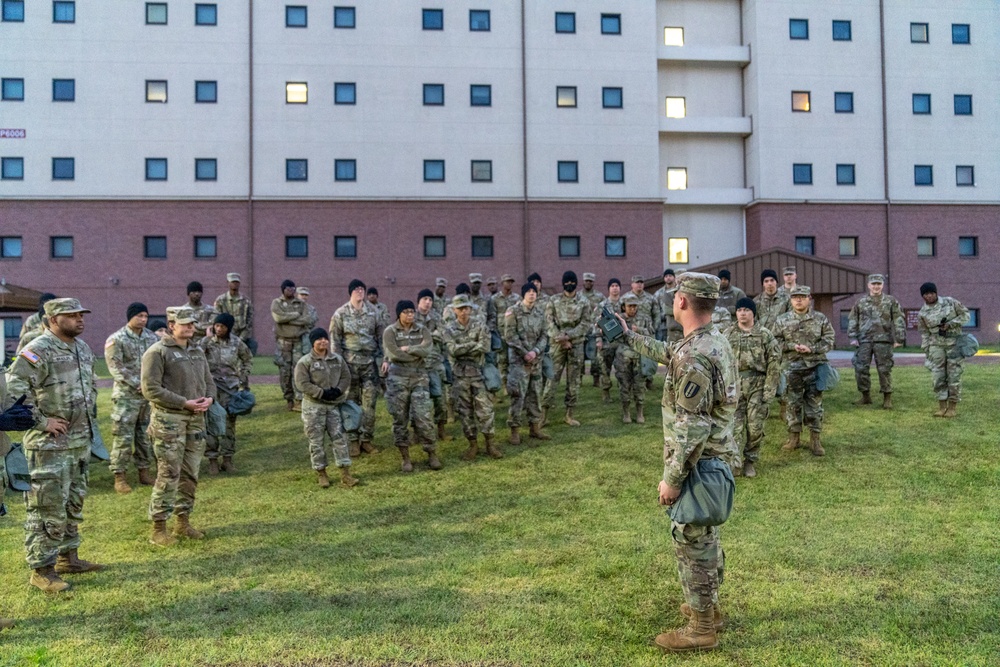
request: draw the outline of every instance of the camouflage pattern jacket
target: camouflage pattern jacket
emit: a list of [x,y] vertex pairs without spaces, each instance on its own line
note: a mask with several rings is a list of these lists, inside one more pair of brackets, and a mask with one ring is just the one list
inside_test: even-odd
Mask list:
[[253,325],[254,311],[252,301],[241,294],[237,294],[234,298],[228,291],[215,298],[214,307],[218,313],[226,313],[232,315],[235,321],[231,333],[245,341],[253,338]]
[[375,308],[365,300],[360,309],[355,309],[349,301],[336,310],[330,321],[329,332],[334,350],[349,363],[366,363],[380,353],[385,326],[383,325]]
[[546,316],[548,324],[548,334],[551,342],[564,333],[572,344],[582,343],[586,337],[592,330],[595,320],[590,302],[581,293],[575,293],[571,296],[563,293],[550,298],[546,306]]
[[606,297],[599,291],[595,290],[586,291],[582,289],[579,293],[589,301],[592,311],[591,317],[592,321],[596,322],[600,315],[601,306],[604,302]]
[[213,306],[203,303],[198,306],[193,306],[189,304],[184,304],[181,308],[190,308],[193,312],[196,320],[194,336],[191,342],[197,344],[207,335],[211,332],[211,328],[217,313]]
[[[969,310],[957,300],[951,297],[939,296],[937,301],[931,305],[926,304],[922,306],[919,312],[918,330],[921,335],[921,348],[926,352],[931,345],[949,347],[954,346],[957,338],[962,332],[962,328],[969,320]],[[942,323],[944,324],[944,333],[940,332]]]
[[388,327],[392,321],[387,306],[381,302],[374,304],[368,303],[375,309],[379,323],[380,323],[383,328]]
[[529,310],[522,301],[507,309],[504,316],[504,324],[503,337],[508,346],[508,357],[510,362],[525,365],[524,357],[532,351],[539,355],[533,363],[540,362],[540,356],[548,346],[547,323],[543,309],[537,301]]
[[440,296],[440,297],[435,294],[433,298],[433,309],[437,311],[439,314],[443,314],[444,309],[451,301],[450,297],[444,296]]
[[433,345],[431,352],[425,359],[425,368],[430,371],[439,371],[442,367],[445,351],[443,337],[444,326],[440,314],[432,308],[425,314],[417,309],[414,322],[430,331]]
[[740,288],[731,285],[727,290],[720,290],[720,294],[715,307],[720,307],[724,308],[733,316],[735,316],[736,306],[736,302],[742,298],[746,298],[746,293]]
[[[5,374],[0,372],[0,411],[10,408],[14,401],[9,395],[7,391]],[[0,431],[0,459],[2,459],[9,453],[11,446],[10,441],[5,431]],[[0,480],[0,493],[5,487],[6,480]],[[0,505],[3,505],[3,498],[0,496]],[[0,466],[0,474],[3,474],[2,470],[3,466]]]
[[637,295],[639,299],[638,312],[646,315],[654,324],[661,321],[662,314],[658,300],[644,290]]
[[[395,373],[410,376],[425,372],[425,358],[432,353],[433,343],[431,332],[427,329],[415,323],[408,330],[403,328],[398,321],[386,328],[383,334],[383,347],[386,357],[390,363],[390,374]],[[400,349],[407,346],[406,352]]]
[[[630,331],[643,336],[655,336],[652,323],[645,314],[637,312],[635,316],[631,318],[624,314],[622,315],[626,322]],[[630,346],[626,345],[617,346],[617,354],[627,359],[636,359],[640,358],[640,354]]]
[[497,316],[496,331],[500,332],[502,337],[503,319],[507,310],[511,307],[520,302],[520,298],[519,294],[513,291],[508,295],[504,295],[501,291],[491,297],[494,310]]
[[496,330],[497,322],[497,312],[490,294],[481,292],[478,296],[470,294],[470,298],[479,311],[485,314],[485,325],[488,331]]
[[456,320],[445,325],[443,333],[443,338],[451,363],[453,372],[456,377],[476,377],[481,376],[485,360],[485,356],[490,350],[490,335],[483,325],[474,321],[470,318],[468,324],[464,326]]
[[214,335],[204,339],[201,344],[208,363],[210,372],[217,388],[231,395],[242,387],[248,386],[249,378],[252,368],[253,356],[246,344],[239,338],[234,335],[230,335],[225,339],[220,339]]
[[776,340],[769,330],[755,322],[750,331],[745,331],[735,324],[728,329],[725,333],[737,362],[737,369],[741,376],[756,374],[764,377],[764,403],[769,403],[774,397],[777,389],[781,366],[782,357],[780,348]]
[[660,310],[660,322],[656,324],[658,328],[663,328],[669,332],[682,332],[682,327],[673,317],[673,302],[676,292],[676,288],[668,288],[665,286],[659,289],[654,295]]
[[878,296],[864,296],[852,307],[849,317],[848,337],[852,340],[870,343],[906,343],[905,319],[899,303],[895,298],[890,295],[883,294]]
[[192,342],[183,348],[168,334],[150,347],[142,357],[142,395],[159,409],[176,413],[191,414],[184,407],[185,401],[203,397],[217,398],[216,388],[203,350]]
[[271,314],[275,324],[275,334],[277,338],[299,340],[303,334],[309,333],[310,318],[304,301],[297,298],[286,299],[282,296],[274,299],[271,305]]
[[779,290],[772,297],[763,292],[753,299],[757,308],[757,313],[755,318],[755,322],[773,333],[775,325],[779,316],[783,315],[791,310],[790,298],[787,293]]
[[[300,358],[294,369],[294,385],[308,400],[325,405],[336,405],[346,401],[351,382],[351,375],[349,367],[342,357],[331,349],[325,356],[320,357],[314,350]],[[328,401],[322,399],[323,390],[338,387],[341,391],[341,396],[334,400]]]
[[[802,315],[791,311],[779,317],[774,329],[773,334],[781,349],[784,362],[790,370],[805,370],[813,368],[827,361],[826,353],[834,347],[834,331],[825,315],[814,310],[810,310]],[[803,345],[809,347],[811,351],[805,354],[795,351],[795,345]]]
[[142,357],[146,350],[159,340],[157,336],[147,329],[143,328],[140,334],[136,334],[126,325],[109,336],[104,347],[105,359],[110,373],[114,379],[112,399],[142,399],[140,374]]

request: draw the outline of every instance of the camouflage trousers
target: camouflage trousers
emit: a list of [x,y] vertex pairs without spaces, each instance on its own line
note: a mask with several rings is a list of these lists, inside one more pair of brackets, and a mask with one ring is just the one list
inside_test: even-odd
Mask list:
[[[594,386],[598,386],[601,384],[604,371],[601,355],[601,352],[594,347],[592,347],[594,354],[593,358],[590,361],[590,374],[593,378]],[[587,340],[591,340],[590,336]]]
[[[227,412],[226,433],[222,436],[214,436],[206,433],[206,443],[205,456],[211,460],[216,460],[219,456],[226,457],[234,456],[236,449],[235,427],[237,416]],[[231,397],[225,390],[217,389],[217,401],[221,407],[227,408]]]
[[803,425],[811,431],[818,433],[822,431],[823,410],[822,401],[822,392],[816,388],[816,368],[798,370],[788,369],[787,374],[787,384],[785,396],[787,402],[786,419],[789,432],[803,432]]
[[619,352],[614,361],[615,374],[618,381],[621,404],[623,409],[627,409],[634,402],[639,408],[643,405],[646,391],[645,380],[642,375],[641,358],[637,354],[634,358]]
[[373,359],[365,361],[347,361],[351,374],[351,383],[348,392],[348,398],[358,404],[362,409],[362,418],[359,430],[348,435],[351,442],[364,441],[369,442],[373,439],[376,407],[380,389],[380,381]]
[[159,410],[154,406],[152,410],[149,432],[157,462],[157,475],[150,499],[149,516],[151,520],[166,520],[174,513],[187,515],[191,513],[194,505],[200,466],[205,449],[205,417],[203,413],[193,414],[178,414]]
[[579,390],[584,369],[583,343],[579,342],[566,349],[557,345],[550,350],[554,366],[554,376],[546,385],[542,403],[546,410],[554,409],[556,389],[565,370],[566,384],[564,403],[566,408],[576,407]]
[[152,449],[146,433],[149,421],[150,409],[149,402],[141,398],[122,398],[112,398],[113,407],[111,412],[113,440],[110,454],[109,467],[112,473],[127,471],[130,462],[134,461],[137,469],[148,468],[154,463]]
[[77,525],[83,521],[84,500],[88,491],[90,446],[61,450],[29,450],[25,452],[30,474],[30,490],[24,494],[26,507],[25,536],[26,559],[31,570],[54,565],[58,555],[79,548],[81,541]]
[[325,448],[325,438],[329,437],[333,454],[337,467],[349,467],[352,463],[349,454],[347,439],[342,427],[339,406],[326,404],[307,399],[303,402],[301,415],[305,434],[308,440],[311,465],[314,470],[322,470],[329,466]]
[[703,612],[711,609],[713,604],[718,604],[718,590],[724,579],[724,566],[725,556],[720,543],[720,527],[716,526],[705,527],[671,522],[671,530],[678,566],[678,573],[685,600],[692,609]]
[[959,355],[954,346],[947,346],[931,345],[927,351],[927,359],[924,365],[930,369],[935,397],[940,401],[948,400],[959,401],[961,394],[961,379],[964,368],[964,359]]
[[480,432],[485,435],[492,435],[496,432],[494,426],[495,414],[491,395],[487,392],[482,376],[467,377],[455,375],[453,386],[453,392],[456,396],[456,416],[460,419],[465,437],[469,440],[475,440]]
[[386,398],[388,410],[393,419],[393,432],[394,444],[398,447],[406,447],[410,445],[409,424],[413,423],[415,442],[420,443],[425,451],[430,452],[435,451],[436,435],[435,427],[432,417],[433,404],[430,398],[427,374],[422,372],[411,375],[395,374],[391,368],[387,380],[387,389]]
[[541,399],[543,382],[543,377],[540,359],[535,364],[527,365],[511,361],[509,367],[507,385],[507,390],[510,401],[507,424],[511,428],[519,428],[522,424],[522,413],[527,411],[529,425],[540,424],[542,417]]
[[762,374],[750,374],[746,375],[740,374],[740,396],[734,417],[734,438],[739,449],[741,462],[748,461],[754,463],[759,460],[761,446],[765,433],[765,425],[769,412],[769,402],[764,401],[765,382],[766,376]]
[[509,359],[508,346],[505,340],[501,345],[501,350],[496,352],[498,370],[500,371],[502,385],[506,387],[510,364]]
[[276,338],[275,362],[279,367],[279,382],[285,401],[301,401],[302,395],[294,387],[293,377],[295,365],[302,356],[300,343],[299,339],[283,338]]
[[427,374],[437,374],[440,381],[440,396],[431,396],[433,407],[433,414],[435,423],[439,424],[443,424],[447,423],[448,415],[448,402],[449,400],[448,387],[444,382],[445,376],[443,365],[439,369],[429,370]]
[[893,353],[893,344],[884,342],[859,342],[859,346],[855,352],[852,361],[855,372],[857,388],[859,392],[870,392],[871,387],[870,364],[874,356],[879,382],[880,392],[884,394],[893,392],[891,372],[894,364]]
[[600,383],[602,390],[610,390],[612,386],[612,377],[614,374],[614,363],[617,355],[618,343],[604,344],[598,354],[600,362],[603,366]]

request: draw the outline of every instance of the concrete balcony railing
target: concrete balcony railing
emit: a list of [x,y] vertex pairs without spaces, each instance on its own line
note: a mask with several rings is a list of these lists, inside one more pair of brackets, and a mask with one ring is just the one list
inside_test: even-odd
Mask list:
[[689,188],[682,190],[669,190],[664,188],[660,191],[666,205],[748,205],[753,199],[753,190],[749,188]]
[[745,137],[752,133],[752,123],[750,117],[696,117],[674,118],[661,117],[659,123],[659,133],[682,134],[712,134],[733,135]]
[[744,46],[658,46],[658,61],[676,62],[727,63],[744,66],[750,63],[750,47]]

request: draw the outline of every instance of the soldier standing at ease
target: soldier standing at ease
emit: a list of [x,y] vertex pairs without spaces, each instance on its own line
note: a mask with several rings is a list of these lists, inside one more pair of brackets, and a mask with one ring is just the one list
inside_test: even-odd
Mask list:
[[214,307],[202,302],[203,294],[203,287],[201,283],[197,281],[192,281],[187,286],[186,290],[188,299],[188,303],[184,307],[190,308],[193,312],[196,318],[195,327],[195,334],[192,340],[196,345],[209,333],[216,314]]
[[761,274],[762,292],[754,298],[756,309],[755,322],[773,333],[777,318],[791,309],[790,298],[788,294],[779,291],[777,281],[777,273],[771,269],[765,269]]
[[296,285],[292,280],[286,279],[281,284],[282,296],[274,299],[271,305],[271,316],[275,323],[276,349],[275,360],[280,372],[280,385],[289,411],[301,411],[301,397],[295,390],[293,384],[293,369],[301,354],[300,344],[302,335],[309,331],[310,317],[305,303],[296,297]]
[[[216,388],[203,350],[192,342],[196,321],[195,314],[188,307],[167,308],[169,333],[147,350],[142,359],[142,393],[152,406],[149,432],[158,464],[157,475],[149,506],[149,518],[154,523],[149,542],[164,547],[176,544],[176,536],[202,540],[205,534],[190,524],[198,482],[200,465],[205,449],[205,414],[216,397]],[[166,531],[166,523],[172,514],[176,514],[176,522],[171,535]]]
[[862,398],[854,404],[859,405],[872,404],[870,393],[871,384],[870,365],[874,355],[878,375],[880,391],[883,395],[883,409],[892,409],[892,389],[893,348],[902,346],[905,341],[905,319],[899,303],[892,295],[883,294],[884,278],[881,274],[868,275],[868,296],[861,298],[850,311],[848,334],[852,344],[857,346],[853,361],[857,386]]
[[314,328],[307,337],[312,345],[311,351],[297,362],[294,374],[295,384],[303,396],[302,418],[305,434],[308,440],[312,468],[317,471],[318,484],[322,488],[330,488],[330,481],[326,472],[328,461],[324,445],[326,437],[329,437],[336,464],[340,469],[342,486],[349,488],[358,484],[359,480],[350,474],[351,459],[349,454],[348,443],[343,431],[339,406],[346,400],[351,381],[349,366],[341,356],[331,349],[328,332],[321,328]]
[[236,472],[233,460],[236,448],[235,428],[237,416],[228,412],[229,401],[235,393],[248,388],[253,358],[248,346],[239,338],[230,333],[234,325],[234,317],[227,313],[220,313],[215,319],[213,326],[213,335],[205,338],[201,345],[204,351],[215,386],[217,400],[221,407],[227,408],[226,433],[222,436],[207,435],[206,454],[209,460],[209,475],[217,475],[220,469],[218,458],[222,457],[221,470],[225,472]]
[[796,267],[792,266],[783,268],[783,285],[778,288],[778,292],[790,297],[791,295],[791,290],[797,286],[797,274]]
[[498,293],[498,282],[496,277],[490,276],[486,281],[487,290],[488,290],[487,298],[491,298]]
[[56,298],[44,304],[49,328],[25,347],[10,365],[7,378],[10,396],[27,395],[27,402],[33,405],[34,426],[24,433],[23,444],[29,469],[31,489],[26,495],[25,547],[28,565],[33,571],[29,583],[46,592],[60,592],[71,587],[58,575],[100,570],[104,566],[77,558],[81,540],[78,526],[83,520],[84,500],[88,492],[89,464],[96,418],[97,391],[93,369],[94,357],[88,345],[78,337],[84,330],[83,313],[90,313],[74,298]]
[[45,317],[44,305],[49,301],[56,298],[54,294],[46,292],[41,294],[37,311],[28,317],[22,326],[19,335],[18,345],[16,351],[18,353],[32,340],[42,334],[48,327],[47,319]]
[[[601,304],[604,302],[605,296],[599,291],[594,289],[594,282],[596,278],[594,273],[585,272],[583,275],[583,283],[584,289],[580,292],[589,302],[593,311],[591,317],[595,323],[599,317]],[[601,375],[602,365],[599,353],[595,353],[593,358],[590,361],[590,370],[593,381],[593,387],[601,386]],[[585,345],[589,346],[593,343],[596,351],[596,342],[597,334],[594,328],[587,334]]]
[[[611,402],[610,391],[612,384],[612,378],[617,349],[619,345],[619,340],[612,343],[604,339],[595,322],[595,331],[597,335],[596,345],[603,368],[601,377],[602,401],[606,404]],[[605,308],[612,313],[621,313],[621,281],[617,278],[611,278],[608,283],[609,296],[601,303],[601,309]]]
[[[318,320],[318,313],[315,307],[309,303],[310,295],[310,290],[304,286],[296,286],[296,297],[304,303],[307,320],[305,333],[301,336],[300,343],[300,353],[303,357],[311,352],[312,347],[308,339],[309,332],[315,327]],[[296,395],[297,399],[301,399],[301,392],[296,390]]]
[[925,352],[931,371],[934,392],[939,402],[939,408],[934,416],[950,418],[955,417],[961,394],[961,381],[964,359],[954,348],[964,326],[969,320],[969,310],[956,299],[947,296],[939,297],[935,283],[927,282],[920,286],[921,296],[925,303],[919,311],[918,331],[921,335],[921,348]]
[[756,322],[756,304],[750,299],[745,297],[736,302],[736,325],[729,328],[726,333],[738,365],[740,388],[740,396],[734,419],[734,436],[740,454],[741,468],[737,466],[737,473],[741,470],[743,477],[756,477],[755,464],[759,459],[770,404],[776,392],[781,364],[781,352],[777,342],[771,332]]
[[110,455],[109,466],[114,478],[114,490],[120,494],[129,494],[132,490],[126,479],[128,465],[134,458],[140,484],[150,486],[156,481],[148,468],[155,463],[152,450],[147,434],[150,411],[149,402],[142,396],[140,375],[142,354],[159,339],[146,326],[148,319],[148,308],[140,302],[134,302],[127,307],[127,324],[107,338],[104,351],[108,369],[114,380],[112,392],[112,428],[113,440]]
[[[4,516],[7,512],[4,500],[6,489],[7,475],[5,467],[5,458],[11,449],[11,445],[6,432],[24,431],[31,428],[34,424],[34,417],[30,406],[20,405],[11,405],[13,402],[7,393],[4,373],[0,373],[0,517]],[[0,618],[0,630],[12,628],[15,626],[15,620],[7,618]]]
[[391,319],[386,305],[380,302],[379,297],[379,292],[377,288],[373,286],[367,288],[366,297],[369,304],[376,310],[379,320],[383,327],[390,326]]
[[415,322],[431,332],[432,340],[432,351],[425,359],[425,368],[428,374],[430,387],[438,386],[438,394],[431,393],[434,415],[434,420],[437,426],[437,441],[445,441],[449,439],[446,430],[448,415],[448,398],[446,389],[444,359],[445,354],[443,336],[444,327],[440,315],[433,307],[433,293],[427,289],[419,291],[415,318]]
[[674,270],[668,268],[662,273],[663,285],[653,296],[659,306],[660,316],[660,322],[654,322],[657,328],[657,339],[673,343],[682,338],[682,329],[673,317],[672,303],[676,289],[676,276]]
[[553,343],[552,352],[554,367],[554,376],[547,386],[542,404],[546,411],[553,409],[556,389],[564,370],[566,375],[565,404],[566,411],[564,421],[568,426],[579,426],[580,422],[574,418],[574,410],[577,402],[584,362],[583,355],[583,343],[595,322],[590,302],[582,295],[577,293],[577,277],[574,271],[565,271],[562,278],[563,293],[551,297],[546,307],[549,340]]
[[[634,401],[636,417],[635,421],[640,424],[645,423],[644,414],[645,380],[642,376],[641,355],[627,345],[616,345],[617,350],[614,365],[618,379],[622,412],[622,423],[627,424],[632,423],[631,406]],[[653,336],[653,327],[647,316],[638,312],[638,298],[630,292],[621,299],[624,309],[624,319],[628,329],[633,332],[645,336]]]
[[226,313],[232,315],[234,319],[234,324],[231,334],[241,339],[249,348],[252,354],[256,354],[257,342],[253,336],[253,327],[254,311],[252,301],[240,293],[241,277],[239,273],[231,272],[226,275],[228,291],[218,296],[214,303],[215,310],[219,313]]
[[497,353],[498,368],[501,374],[502,384],[506,387],[509,368],[509,363],[506,342],[503,338],[503,319],[507,309],[516,304],[520,299],[519,295],[513,291],[514,279],[510,274],[502,274],[501,279],[501,290],[492,297],[493,309],[497,316],[497,320],[495,330],[501,339],[501,348]]
[[542,356],[547,346],[547,322],[543,309],[538,303],[538,288],[530,281],[522,285],[520,301],[507,309],[504,316],[503,335],[508,348],[509,370],[507,384],[507,391],[511,401],[508,416],[511,445],[521,445],[520,430],[523,412],[527,411],[531,439],[550,440],[551,436],[542,431]]
[[492,330],[496,327],[497,314],[490,295],[481,293],[482,281],[482,276],[478,273],[469,273],[470,299],[475,308],[485,319],[485,324],[488,332]]
[[718,272],[721,286],[720,289],[720,296],[717,302],[716,308],[722,307],[728,311],[731,317],[735,315],[736,303],[739,299],[746,298],[746,294],[742,289],[731,285],[731,272],[727,269],[723,269]]
[[434,308],[439,314],[443,314],[444,309],[448,302],[448,298],[445,296],[448,284],[448,281],[442,277],[438,277],[435,282],[434,303]]
[[[632,293],[638,298],[638,312],[646,315],[654,323],[660,321],[661,317],[660,307],[658,301],[644,289],[644,278],[640,275],[636,275],[632,277],[631,286]],[[655,370],[650,374],[645,376],[645,381],[647,390],[652,389],[652,381]]]
[[790,435],[781,449],[791,452],[800,446],[800,435],[804,425],[810,432],[810,447],[814,456],[823,456],[825,452],[820,439],[823,417],[822,392],[817,387],[817,367],[827,361],[826,353],[832,349],[834,344],[834,331],[825,315],[810,308],[811,289],[807,286],[796,286],[791,291],[791,311],[779,317],[773,333],[782,351],[787,371],[787,383],[786,396],[787,402],[786,421]]

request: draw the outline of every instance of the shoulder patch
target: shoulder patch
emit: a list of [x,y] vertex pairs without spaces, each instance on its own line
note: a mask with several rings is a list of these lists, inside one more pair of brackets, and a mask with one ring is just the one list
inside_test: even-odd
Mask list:
[[105,346],[105,350],[114,346],[116,341],[113,337],[109,337],[106,341]]
[[688,399],[693,399],[699,393],[701,389],[700,385],[693,381],[689,380],[685,385],[682,392],[684,397]]
[[40,357],[31,350],[29,349],[24,349],[19,355],[24,358],[33,365],[37,365],[40,361]]

